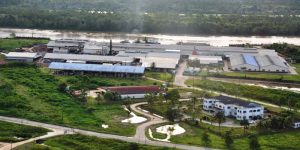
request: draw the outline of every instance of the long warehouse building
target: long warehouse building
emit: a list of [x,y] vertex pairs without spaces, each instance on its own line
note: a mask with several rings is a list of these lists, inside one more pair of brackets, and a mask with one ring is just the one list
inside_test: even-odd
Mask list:
[[97,75],[112,77],[139,77],[144,75],[145,69],[144,67],[130,66],[120,66],[108,65],[88,64],[67,63],[66,63],[53,62],[49,65],[49,69],[53,70],[55,74],[64,75],[86,74],[90,74]]

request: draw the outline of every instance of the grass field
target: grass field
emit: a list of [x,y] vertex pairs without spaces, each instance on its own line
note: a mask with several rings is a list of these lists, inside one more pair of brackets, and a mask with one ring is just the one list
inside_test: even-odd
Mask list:
[[[211,140],[212,141],[209,147],[223,149],[227,148],[225,146],[224,138],[215,133],[210,131],[211,130],[218,132],[218,127],[215,127],[203,124],[200,124],[201,127],[197,127],[189,125],[185,123],[182,123],[181,126],[187,130],[187,132],[181,135],[176,136],[172,136],[171,141],[177,143],[195,145],[204,146],[203,142],[201,139],[201,135],[205,132],[205,128],[209,128],[208,133]],[[300,149],[300,130],[294,130],[292,131],[288,131],[280,133],[275,133],[263,135],[259,135],[259,141],[262,150],[283,150],[281,149],[290,150],[295,150]],[[232,135],[234,136],[234,145],[233,149],[240,150],[240,149],[247,150],[249,149],[248,139],[247,136],[241,137],[243,133],[243,128],[235,128],[231,129],[222,127],[221,129],[221,133],[225,133],[225,131],[232,131]],[[247,130],[247,133],[256,133],[255,130]]]
[[174,77],[173,75],[169,73],[157,72],[153,72],[147,71],[146,73],[145,71],[145,76],[148,77],[163,81],[169,82],[173,82],[174,78]]
[[[46,134],[49,130],[41,128],[29,126],[24,125],[20,125],[12,123],[4,122],[0,121],[0,142],[16,142],[26,140],[30,138],[40,136]],[[19,138],[21,139],[18,139]]]
[[48,43],[48,40],[40,39],[0,39],[0,52],[2,49],[2,52],[8,52],[13,50],[17,48],[25,47],[34,45],[35,44],[44,44]]
[[277,80],[286,81],[293,81],[300,82],[300,64],[292,64],[294,65],[291,65],[295,67],[297,72],[298,72],[298,75],[291,75],[281,74],[263,73],[254,73],[246,72],[248,73],[234,72],[224,72],[220,73],[221,75],[229,77],[235,77],[244,78],[246,74],[246,78],[257,79]]
[[[135,132],[135,125],[121,123],[122,120],[128,117],[128,113],[121,108],[121,102],[113,102],[96,105],[98,104],[90,105],[81,103],[75,98],[64,92],[59,91],[59,85],[67,80],[72,80],[77,82],[70,84],[79,87],[85,85],[93,84],[98,85],[100,81],[104,81],[112,85],[118,85],[122,83],[126,83],[130,85],[140,85],[148,83],[151,84],[153,83],[143,79],[125,79],[96,77],[92,77],[86,83],[85,80],[80,80],[81,76],[75,77],[61,76],[59,77],[48,74],[47,71],[43,70],[32,65],[20,64],[8,64],[0,67],[0,115],[9,116],[13,116],[33,120],[55,124],[79,128],[101,132],[122,135],[133,135]],[[101,127],[103,124],[107,124],[110,128],[105,129]]]
[[176,150],[172,148],[157,147],[138,144],[125,142],[117,140],[107,139],[102,139],[94,137],[79,135],[67,135],[65,136],[60,136],[48,139],[45,141],[44,145],[40,145],[32,143],[20,146],[14,149],[15,150],[62,150],[60,149],[69,150],[172,150]]

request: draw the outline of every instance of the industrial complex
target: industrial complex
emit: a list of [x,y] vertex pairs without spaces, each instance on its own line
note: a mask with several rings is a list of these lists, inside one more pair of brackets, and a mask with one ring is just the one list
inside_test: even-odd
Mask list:
[[[111,41],[107,43],[103,42],[97,42],[85,40],[62,39],[51,41],[47,44],[47,52],[41,53],[29,53],[13,52],[6,54],[7,60],[26,62],[34,62],[38,60],[39,63],[44,63],[57,73],[79,73],[88,73],[106,74],[110,72],[115,76],[123,77],[124,76],[139,75],[143,74],[145,69],[147,70],[169,72],[175,72],[180,62],[188,60],[190,66],[187,67],[199,68],[203,66],[212,66],[220,68],[223,68],[223,71],[238,71],[261,72],[288,73],[290,72],[290,68],[287,62],[273,50],[254,48],[232,47],[216,47],[204,45],[205,46],[194,44],[175,44],[171,45],[136,43],[114,43]],[[133,70],[139,70],[137,72]]]

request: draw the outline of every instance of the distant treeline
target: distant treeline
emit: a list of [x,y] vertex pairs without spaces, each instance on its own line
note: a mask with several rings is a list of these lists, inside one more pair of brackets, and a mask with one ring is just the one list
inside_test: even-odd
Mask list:
[[79,30],[109,32],[127,32],[150,33],[191,34],[216,35],[289,35],[300,36],[300,18],[295,16],[271,17],[264,15],[214,15],[192,14],[180,15],[171,13],[149,14],[116,13],[110,14],[94,14],[87,11],[77,11],[67,10],[55,11],[43,10],[21,9],[12,9],[4,8],[0,10],[0,26],[3,27],[29,28],[50,29]]

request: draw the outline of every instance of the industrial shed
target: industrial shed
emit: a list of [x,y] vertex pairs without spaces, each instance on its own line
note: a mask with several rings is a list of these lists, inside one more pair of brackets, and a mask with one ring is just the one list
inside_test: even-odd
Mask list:
[[41,55],[39,55],[36,53],[20,52],[11,52],[7,54],[4,54],[6,58],[6,60],[10,61],[23,62],[33,62],[37,60],[37,59],[41,57]]
[[91,55],[70,54],[63,54],[51,53],[47,53],[44,57],[44,61],[45,63],[56,62],[76,61],[80,61],[88,63],[95,64],[107,63],[125,65],[129,65],[133,62],[133,58],[131,57],[121,57],[109,56]]
[[161,53],[155,52],[147,52],[149,53],[141,52],[128,52],[122,51],[116,56],[122,57],[126,56],[127,57],[133,57],[140,60],[141,65],[146,68],[153,69],[160,71],[171,71],[176,69],[181,57],[180,53],[176,53],[162,52]]
[[145,68],[143,67],[129,66],[120,66],[108,65],[88,64],[67,63],[66,63],[53,62],[49,65],[49,69],[53,70],[55,74],[62,75],[67,75],[84,74],[88,74],[105,76],[114,77],[136,77],[143,76],[144,74]]
[[256,56],[256,58],[260,67],[260,71],[269,72],[289,72],[289,67],[277,56],[273,56],[266,55],[262,56]]
[[242,70],[249,71],[259,71],[259,65],[256,60],[254,56],[247,54],[242,54],[240,55],[232,55],[230,56],[230,60],[231,70],[238,71]]
[[282,58],[277,55],[256,55],[243,54],[239,55],[231,55],[230,58],[231,70],[238,71],[245,69],[243,70],[247,71],[252,71],[271,72],[278,72],[285,73],[289,72],[289,67],[283,58]]

